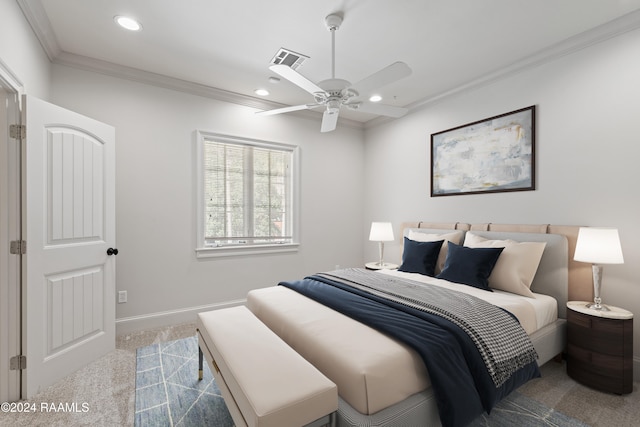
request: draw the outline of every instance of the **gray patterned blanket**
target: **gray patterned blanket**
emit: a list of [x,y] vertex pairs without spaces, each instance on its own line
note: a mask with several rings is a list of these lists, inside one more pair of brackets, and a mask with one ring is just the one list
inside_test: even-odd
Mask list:
[[508,312],[483,300],[470,295],[436,286],[430,286],[423,283],[393,276],[374,273],[366,270],[352,268],[317,274],[374,295],[380,296],[404,305],[444,318],[460,327],[474,342],[496,387],[500,386],[511,377],[513,373],[537,359],[537,354],[528,336],[517,320]]

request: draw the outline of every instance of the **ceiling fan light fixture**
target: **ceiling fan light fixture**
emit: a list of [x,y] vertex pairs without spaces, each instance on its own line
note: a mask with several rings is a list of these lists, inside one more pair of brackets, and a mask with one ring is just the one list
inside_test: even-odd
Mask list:
[[131,31],[142,31],[142,25],[136,20],[130,17],[118,15],[114,17],[114,21],[121,27]]
[[327,103],[327,111],[330,113],[339,113],[341,104],[342,104],[340,99],[330,99]]
[[376,95],[372,95],[369,99],[370,102],[380,102],[382,100],[382,96],[380,95],[374,94]]

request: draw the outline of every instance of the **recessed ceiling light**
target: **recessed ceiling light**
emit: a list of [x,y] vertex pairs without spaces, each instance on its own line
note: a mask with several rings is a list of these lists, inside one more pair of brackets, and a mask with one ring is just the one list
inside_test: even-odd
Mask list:
[[268,96],[270,92],[265,89],[257,89],[253,92],[256,94],[260,96]]
[[378,102],[382,100],[382,97],[379,95],[372,95],[369,99],[370,102]]
[[114,20],[117,24],[126,29],[132,31],[139,31],[142,29],[142,25],[139,22],[132,18],[124,16],[116,16],[115,15]]

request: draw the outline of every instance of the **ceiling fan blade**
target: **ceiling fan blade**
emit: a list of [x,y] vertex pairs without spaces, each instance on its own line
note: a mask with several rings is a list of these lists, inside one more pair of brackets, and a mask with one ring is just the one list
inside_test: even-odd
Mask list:
[[359,95],[364,96],[368,95],[375,90],[408,76],[412,73],[411,68],[403,62],[395,62],[351,86]]
[[374,114],[388,116],[396,118],[404,116],[409,110],[406,108],[387,105],[383,104],[365,103],[355,103],[353,104],[344,104],[349,108],[361,112]]
[[313,108],[318,106],[318,104],[302,104],[304,105],[299,105],[280,108],[275,109],[271,110],[259,111],[254,114],[261,115],[266,116],[279,114],[296,111]]
[[305,77],[300,74],[287,65],[277,64],[269,67],[269,69],[290,81],[303,89],[308,92],[312,94],[319,92],[324,93],[325,91],[314,83],[309,80]]
[[328,109],[323,113],[323,117],[321,127],[321,132],[328,132],[333,131],[336,127],[339,114],[339,110],[331,110]]

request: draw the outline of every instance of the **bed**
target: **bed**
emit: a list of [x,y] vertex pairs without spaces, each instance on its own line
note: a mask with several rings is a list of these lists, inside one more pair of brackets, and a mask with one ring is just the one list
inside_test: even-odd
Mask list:
[[[590,270],[572,260],[578,227],[543,225],[446,224],[421,222],[402,224],[404,248],[402,269],[410,271],[384,271],[368,272],[361,269],[348,269],[311,276],[300,281],[284,282],[278,286],[250,291],[246,305],[259,319],[338,386],[339,397],[338,426],[464,425],[526,381],[539,375],[536,368],[562,353],[565,344],[566,302],[569,298],[590,300]],[[379,320],[394,318],[397,314],[385,311],[388,304],[406,306],[405,296],[397,297],[396,291],[375,288],[372,292],[370,282],[380,282],[382,286],[410,287],[412,292],[429,292],[425,306],[409,308],[428,312],[423,316],[441,318],[437,301],[458,298],[465,304],[499,317],[505,310],[514,315],[521,332],[512,330],[508,336],[524,334],[522,348],[528,340],[537,358],[533,362],[523,356],[525,350],[508,359],[521,361],[498,383],[496,377],[503,367],[492,369],[489,361],[495,359],[494,354],[474,356],[469,370],[444,372],[463,364],[456,357],[424,356],[426,350],[405,337],[394,337]],[[472,254],[489,254],[496,259],[487,283],[497,286],[492,292],[460,282],[455,276],[459,266],[452,262]],[[431,274],[439,274],[443,278],[434,278],[412,270],[412,255],[416,255],[414,244],[428,249],[433,267]],[[361,300],[359,293],[390,293],[401,300],[371,306]],[[488,377],[494,381],[497,392],[483,383],[470,383]],[[468,398],[464,393],[474,393],[474,389],[481,390],[478,397]],[[415,336],[410,327],[401,327],[406,335]],[[477,373],[481,358],[487,369]],[[456,397],[458,388],[465,401],[461,404]],[[512,262],[515,256],[519,261],[515,274]],[[537,258],[530,262],[521,263],[523,257]],[[511,284],[514,273],[519,280],[516,285]],[[463,349],[463,357],[475,352]],[[446,365],[441,368],[430,357]],[[334,292],[336,298],[324,301]],[[370,316],[372,321],[357,316]]]

